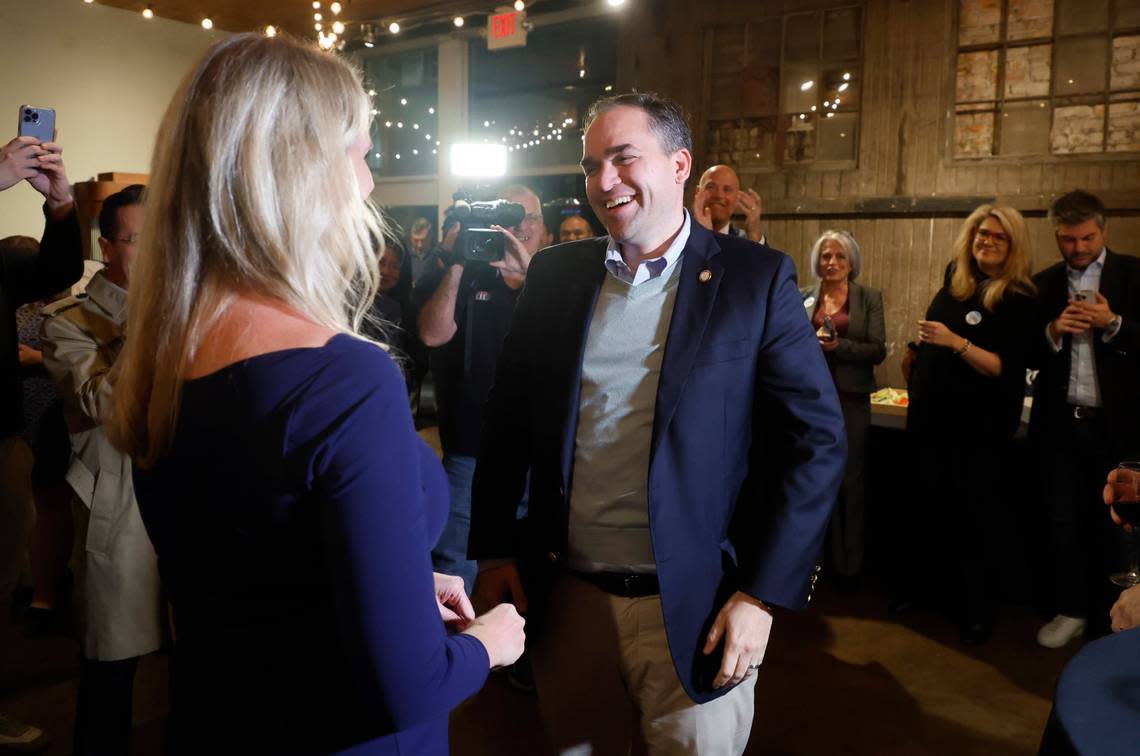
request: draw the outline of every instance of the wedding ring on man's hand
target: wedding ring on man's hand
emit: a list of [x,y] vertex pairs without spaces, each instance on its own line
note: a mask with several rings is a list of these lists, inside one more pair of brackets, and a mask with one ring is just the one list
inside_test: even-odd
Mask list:
[[759,669],[761,665],[760,664],[757,664],[753,665],[749,665],[748,669],[753,670],[757,670]]

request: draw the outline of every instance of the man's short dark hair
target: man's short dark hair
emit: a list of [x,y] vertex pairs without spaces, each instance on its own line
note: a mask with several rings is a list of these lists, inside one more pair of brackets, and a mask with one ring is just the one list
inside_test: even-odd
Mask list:
[[1048,212],[1048,217],[1054,228],[1060,225],[1073,226],[1079,225],[1089,220],[1094,220],[1099,228],[1103,229],[1106,225],[1105,214],[1105,207],[1098,197],[1082,190],[1074,190],[1056,199],[1052,204]]
[[426,218],[418,217],[413,222],[410,231],[410,235],[415,235],[431,231],[431,223]]
[[35,254],[39,252],[39,241],[31,237],[18,235],[14,235],[0,239],[0,252],[6,253],[10,251],[15,252]]
[[120,229],[119,209],[124,207],[142,204],[143,200],[144,184],[133,184],[106,198],[103,202],[99,215],[99,224],[100,234],[104,239],[112,240],[118,237]]
[[665,152],[671,154],[683,148],[691,153],[693,149],[692,133],[683,109],[675,102],[651,92],[630,92],[599,99],[589,107],[582,130],[586,131],[597,117],[617,107],[630,107],[639,109],[647,114],[651,127],[656,134]]

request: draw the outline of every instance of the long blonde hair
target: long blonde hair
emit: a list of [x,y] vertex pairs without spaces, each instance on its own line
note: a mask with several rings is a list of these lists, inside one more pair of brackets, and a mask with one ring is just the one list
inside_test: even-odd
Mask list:
[[1025,220],[1019,211],[1011,207],[987,204],[983,204],[974,210],[963,224],[955,241],[955,265],[951,280],[950,294],[961,302],[971,298],[979,286],[974,274],[973,244],[976,233],[982,222],[988,217],[995,218],[1009,236],[1008,252],[1000,274],[983,282],[982,305],[991,312],[1001,302],[1007,291],[1017,291],[1031,296],[1037,290],[1031,278],[1032,252]]
[[112,441],[144,468],[153,465],[169,448],[176,426],[184,376],[202,338],[237,293],[259,295],[283,302],[314,322],[338,332],[355,333],[379,286],[377,244],[382,244],[384,226],[374,206],[361,193],[348,152],[351,142],[370,129],[370,105],[358,72],[344,60],[287,37],[245,34],[233,36],[208,50],[176,92],[166,112],[154,153],[139,252],[131,274],[126,346],[116,365],[113,411],[106,429]]

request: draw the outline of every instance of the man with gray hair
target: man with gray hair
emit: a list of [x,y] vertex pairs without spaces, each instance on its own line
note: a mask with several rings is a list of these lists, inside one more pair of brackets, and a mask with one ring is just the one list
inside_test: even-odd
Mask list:
[[[471,554],[481,560],[476,596],[485,601],[511,600],[527,614],[540,707],[560,754],[627,754],[639,730],[652,756],[740,754],[749,740],[757,670],[764,659],[774,606],[803,607],[847,452],[835,389],[796,288],[794,267],[789,257],[744,239],[711,233],[684,210],[684,187],[692,168],[691,133],[678,106],[655,95],[634,93],[599,100],[586,118],[582,162],[588,200],[610,236],[566,243],[534,259],[506,341],[488,404],[473,491]],[[524,525],[515,521],[515,507],[528,486],[530,513]]]
[[1106,516],[1100,494],[1108,471],[1121,461],[1140,458],[1140,274],[1140,259],[1108,250],[1105,206],[1093,195],[1078,189],[1055,200],[1048,212],[1063,261],[1034,276],[1043,317],[1035,337],[1037,375],[1029,432],[1046,475],[1044,488],[1051,518],[1056,616],[1038,631],[1037,642],[1049,648],[1059,648],[1083,633],[1095,637],[1108,631],[1108,611],[1115,597],[1108,575],[1124,563],[1122,536]]

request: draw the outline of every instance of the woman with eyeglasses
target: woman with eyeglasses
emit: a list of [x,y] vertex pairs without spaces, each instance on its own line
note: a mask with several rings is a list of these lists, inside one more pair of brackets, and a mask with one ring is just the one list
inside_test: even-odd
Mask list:
[[826,230],[814,243],[810,259],[811,272],[818,282],[801,290],[806,313],[811,320],[833,376],[843,412],[848,440],[848,459],[843,483],[830,524],[829,542],[830,570],[837,586],[842,590],[855,588],[862,568],[864,545],[864,481],[866,442],[871,419],[870,394],[876,390],[874,369],[886,356],[882,291],[855,283],[861,268],[861,249],[852,235],[847,231]]
[[[993,622],[997,527],[999,518],[998,473],[1008,458],[1009,444],[1019,424],[1025,387],[1025,353],[1032,339],[1035,287],[1031,280],[1031,248],[1025,221],[1017,209],[988,204],[978,207],[965,221],[955,243],[955,257],[946,270],[944,284],[917,325],[918,352],[909,379],[910,398],[907,423],[908,445],[917,458],[912,468],[917,477],[911,490],[912,512],[923,526],[913,537],[916,555],[904,568],[904,582],[950,600],[949,610],[959,623],[962,643],[979,645],[989,637]],[[919,598],[912,589],[907,598]]]

